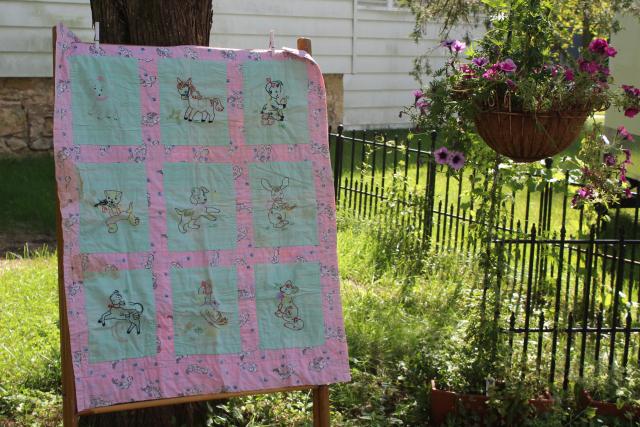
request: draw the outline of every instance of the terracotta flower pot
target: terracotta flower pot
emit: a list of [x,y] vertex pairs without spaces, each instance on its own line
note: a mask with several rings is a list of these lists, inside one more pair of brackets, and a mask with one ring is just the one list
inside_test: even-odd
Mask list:
[[580,397],[582,407],[592,407],[596,409],[597,415],[602,416],[614,417],[620,419],[627,419],[626,415],[630,413],[632,414],[634,420],[640,420],[640,407],[628,405],[624,405],[621,409],[614,403],[603,401],[594,400],[586,390],[582,390]]
[[570,146],[579,135],[587,116],[586,112],[573,112],[561,113],[553,112],[542,114],[519,112],[497,111],[486,111],[478,113],[475,117],[475,122],[478,133],[489,146],[497,152],[510,158],[517,162],[532,162],[556,155]]
[[[456,414],[460,408],[466,414],[474,414],[479,420],[481,424],[487,415],[489,410],[488,402],[490,397],[483,395],[465,394],[461,394],[449,391],[437,389],[435,380],[431,380],[431,425],[438,426],[442,425],[450,414]],[[535,410],[538,415],[552,411],[554,400],[550,393],[546,392],[534,399],[529,399],[529,403]]]

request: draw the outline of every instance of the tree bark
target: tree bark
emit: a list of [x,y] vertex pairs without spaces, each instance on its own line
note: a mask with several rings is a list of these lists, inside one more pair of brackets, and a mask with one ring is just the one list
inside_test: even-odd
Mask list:
[[[109,44],[123,44],[161,46],[192,45],[209,45],[213,13],[212,0],[91,0],[92,22],[100,22],[100,41]],[[209,413],[207,402],[201,402],[97,415],[80,417],[80,426],[105,427],[130,427],[205,426]]]
[[188,45],[209,45],[213,11],[211,0],[91,0],[92,22],[100,22],[100,41],[104,43],[165,46]]

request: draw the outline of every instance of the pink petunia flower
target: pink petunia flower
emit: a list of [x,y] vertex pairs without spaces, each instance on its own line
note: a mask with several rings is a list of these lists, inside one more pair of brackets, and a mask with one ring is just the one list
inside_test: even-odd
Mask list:
[[622,150],[625,155],[624,165],[625,164],[630,164],[631,162],[631,153],[630,149],[625,149],[627,148],[623,149]]
[[626,198],[630,198],[632,197],[632,193],[630,187],[629,189],[628,187],[624,189],[625,195]]
[[512,59],[508,58],[503,61],[497,64],[500,70],[504,72],[515,72],[517,68],[517,66]]
[[438,164],[447,164],[449,159],[449,152],[447,148],[443,146],[436,150],[435,150],[434,154],[435,162]]
[[463,167],[465,162],[465,157],[463,153],[458,151],[454,151],[456,152],[450,152],[449,155],[448,163],[451,168],[457,171]]
[[414,97],[416,100],[424,96],[424,94],[422,90],[420,89],[418,89],[413,92]]
[[458,40],[456,40],[452,43],[451,47],[452,51],[458,53],[466,49],[466,45],[465,43]]
[[489,80],[493,80],[497,76],[499,69],[499,68],[498,64],[494,64],[482,74],[482,77]]
[[475,77],[475,71],[467,64],[463,64],[460,66],[460,70],[463,74],[463,78],[468,79]]
[[624,126],[620,126],[617,128],[617,132],[623,140],[624,139],[625,139],[629,141],[633,141],[633,137],[632,136]]
[[614,47],[610,46],[608,46],[604,49],[604,53],[609,57],[615,57],[617,53],[617,51]]

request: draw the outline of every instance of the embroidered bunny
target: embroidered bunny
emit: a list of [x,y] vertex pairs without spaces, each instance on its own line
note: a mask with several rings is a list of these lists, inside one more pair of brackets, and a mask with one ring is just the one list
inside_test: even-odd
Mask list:
[[99,120],[105,119],[117,121],[119,120],[119,114],[113,103],[113,102],[109,95],[109,90],[107,82],[104,76],[98,76],[93,81],[91,87],[94,95],[93,102],[93,107],[88,113]]
[[268,126],[272,125],[278,121],[281,122],[285,120],[284,111],[287,105],[288,97],[283,95],[284,83],[279,80],[273,80],[267,76],[266,81],[265,90],[269,97],[268,101],[263,107],[261,111],[261,121],[262,125]]
[[263,188],[271,193],[271,199],[268,206],[268,218],[273,227],[277,229],[283,229],[291,223],[287,218],[289,212],[296,208],[296,206],[285,201],[284,190],[288,187],[289,181],[289,177],[284,177],[282,180],[280,185],[273,185],[265,178],[261,179],[261,184]]
[[299,288],[290,280],[288,280],[280,287],[280,291],[278,296],[279,302],[277,310],[274,314],[285,321],[284,326],[292,330],[301,330],[304,326],[304,322],[299,316],[299,308],[295,303],[294,296],[299,292]]

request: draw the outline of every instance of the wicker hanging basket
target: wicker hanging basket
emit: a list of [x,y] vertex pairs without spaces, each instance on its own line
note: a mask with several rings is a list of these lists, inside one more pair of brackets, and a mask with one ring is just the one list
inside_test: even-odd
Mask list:
[[578,111],[562,113],[555,112],[543,113],[535,113],[504,111],[482,111],[475,116],[475,123],[478,133],[489,146],[497,152],[508,157],[517,162],[532,162],[556,155],[570,146],[579,135],[587,116],[586,112]]

